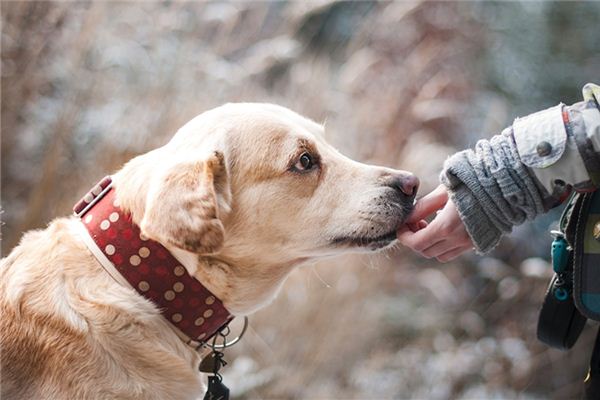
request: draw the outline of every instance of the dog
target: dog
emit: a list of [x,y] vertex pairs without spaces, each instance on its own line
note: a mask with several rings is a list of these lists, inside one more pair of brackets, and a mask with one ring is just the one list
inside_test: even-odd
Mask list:
[[[94,192],[110,190],[120,213],[113,213],[94,228],[100,233],[120,216],[139,231],[139,238],[166,250],[177,264],[175,275],[184,275],[207,291],[206,303],[218,302],[227,313],[220,322],[226,322],[233,316],[247,316],[270,302],[293,269],[309,261],[349,252],[372,252],[390,247],[396,239],[396,232],[413,207],[419,180],[411,173],[352,161],[324,141],[324,127],[281,106],[258,103],[233,103],[207,111],[184,125],[166,145],[132,159],[111,176],[109,187],[97,186]],[[137,289],[148,290],[150,285],[140,280],[133,289],[114,269],[114,245],[89,244],[93,235],[84,227],[93,217],[57,218],[44,230],[26,232],[19,244],[0,264],[0,288],[1,394],[3,399],[195,399],[205,394],[205,378],[198,371],[201,355],[174,324],[175,314],[168,320],[161,309]],[[153,258],[146,246],[124,263],[131,268]],[[163,294],[169,301],[176,297],[178,284]],[[204,323],[209,310],[191,324]],[[96,245],[105,249],[99,256]]]

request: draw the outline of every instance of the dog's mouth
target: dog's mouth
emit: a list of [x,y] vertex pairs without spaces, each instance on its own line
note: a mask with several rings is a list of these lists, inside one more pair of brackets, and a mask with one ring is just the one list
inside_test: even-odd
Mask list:
[[331,242],[332,245],[338,247],[361,247],[368,248],[372,250],[377,250],[386,247],[396,240],[396,231],[394,230],[385,234],[377,236],[372,237],[366,236],[357,236],[359,237],[346,236],[334,238]]
[[[397,229],[401,226],[412,211],[414,207],[414,201],[396,205],[395,214],[386,221],[381,223],[386,225],[386,233],[364,234],[357,234],[338,236],[335,237],[329,242],[332,247],[341,248],[363,248],[375,251],[385,248],[397,240]],[[371,220],[371,230],[377,227],[372,223],[376,221]],[[374,232],[383,230],[381,226]]]

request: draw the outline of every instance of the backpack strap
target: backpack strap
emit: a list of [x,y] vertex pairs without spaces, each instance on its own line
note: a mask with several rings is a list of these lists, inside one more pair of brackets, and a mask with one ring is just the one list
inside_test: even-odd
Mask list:
[[574,258],[573,262],[574,278],[574,298],[575,304],[581,313],[588,318],[600,321],[600,190],[592,193],[585,193],[580,195],[583,199],[577,217],[574,245]]

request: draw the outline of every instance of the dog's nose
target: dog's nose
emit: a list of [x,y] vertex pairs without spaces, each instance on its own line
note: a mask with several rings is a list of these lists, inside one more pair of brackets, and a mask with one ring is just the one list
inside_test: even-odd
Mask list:
[[388,186],[400,191],[405,195],[411,197],[416,195],[419,185],[419,179],[415,175],[411,174],[395,174],[390,177],[388,182]]

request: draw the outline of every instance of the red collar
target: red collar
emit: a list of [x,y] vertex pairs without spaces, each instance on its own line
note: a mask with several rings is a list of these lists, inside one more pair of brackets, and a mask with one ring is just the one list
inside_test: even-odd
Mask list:
[[191,344],[197,344],[205,342],[233,319],[220,300],[196,279],[190,275],[177,259],[162,245],[141,235],[139,227],[131,221],[131,215],[122,211],[116,201],[111,179],[108,175],[86,194],[74,207],[74,212],[82,221],[93,241],[85,240],[88,247],[111,276],[120,283],[128,284],[141,295],[151,301],[160,309],[162,314],[176,329],[177,334]]

